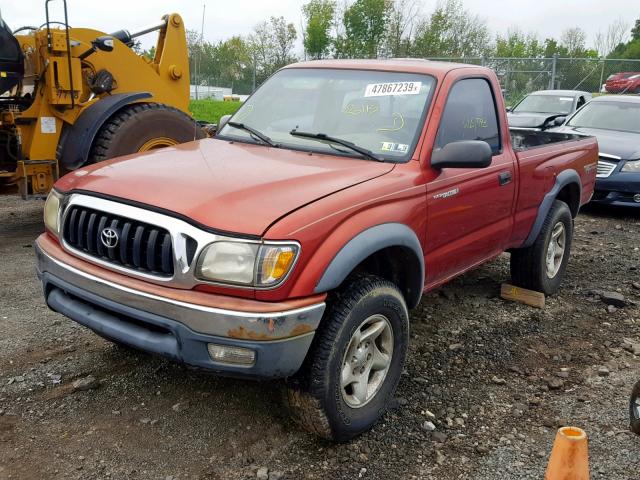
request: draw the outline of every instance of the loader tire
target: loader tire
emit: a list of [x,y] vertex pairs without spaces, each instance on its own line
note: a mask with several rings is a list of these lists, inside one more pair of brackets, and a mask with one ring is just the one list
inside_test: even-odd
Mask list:
[[167,105],[152,103],[140,103],[125,107],[112,116],[102,127],[97,134],[92,146],[87,164],[95,163],[119,156],[171,146],[204,138],[205,134],[193,119],[183,112]]

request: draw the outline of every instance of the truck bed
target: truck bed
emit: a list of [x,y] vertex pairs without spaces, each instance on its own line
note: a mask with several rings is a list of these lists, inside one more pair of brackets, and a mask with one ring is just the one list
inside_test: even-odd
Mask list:
[[539,147],[547,146],[551,144],[581,140],[585,138],[585,136],[574,134],[546,131],[538,131],[513,128],[514,129],[509,129],[511,141],[514,151],[520,152]]

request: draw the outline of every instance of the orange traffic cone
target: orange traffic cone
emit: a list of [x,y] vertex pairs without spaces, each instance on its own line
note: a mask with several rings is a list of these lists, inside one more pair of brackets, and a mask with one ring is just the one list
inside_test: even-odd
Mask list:
[[586,433],[582,429],[575,427],[563,427],[558,430],[554,443],[545,475],[545,480],[589,480],[588,446]]

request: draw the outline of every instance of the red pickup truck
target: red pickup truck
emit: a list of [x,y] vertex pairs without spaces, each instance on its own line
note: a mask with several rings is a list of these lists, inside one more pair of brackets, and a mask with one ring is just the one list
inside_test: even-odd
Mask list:
[[560,286],[569,258],[574,218],[593,193],[598,153],[595,138],[551,132],[509,131],[500,86],[492,70],[475,66],[417,60],[381,61],[319,61],[293,65],[276,72],[232,117],[222,119],[217,137],[104,162],[71,172],[57,182],[45,205],[46,232],[36,240],[38,268],[48,306],[113,341],[226,375],[287,379],[288,400],[295,417],[309,430],[336,441],[346,440],[371,427],[380,418],[399,381],[409,341],[409,310],[418,305],[421,295],[472,268],[510,250],[513,282],[552,295]]

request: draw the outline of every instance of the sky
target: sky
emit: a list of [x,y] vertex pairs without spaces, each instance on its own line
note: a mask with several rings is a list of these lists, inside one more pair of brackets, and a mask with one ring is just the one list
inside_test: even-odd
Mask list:
[[[204,38],[209,41],[216,41],[236,35],[249,35],[256,24],[273,16],[283,16],[299,30],[302,20],[301,8],[306,0],[151,0],[112,0],[106,1],[68,0],[69,22],[72,27],[80,26],[108,32],[124,29],[135,31],[158,21],[165,13],[178,12],[184,18],[187,28],[200,31],[204,4],[205,8]],[[559,38],[564,29],[579,25],[587,34],[588,46],[592,46],[593,39],[598,30],[605,31],[608,25],[622,17],[631,25],[640,15],[640,1],[634,0],[463,0],[466,9],[486,20],[493,33],[505,33],[510,27],[516,27],[525,32],[537,32],[541,39],[551,36]],[[0,0],[0,13],[5,22],[13,29],[26,25],[39,25],[45,22],[44,0]],[[62,20],[62,0],[50,2],[53,19]],[[430,13],[436,5],[436,0],[422,0],[424,13]],[[143,38],[143,46],[147,48],[156,42],[152,34]],[[300,39],[297,46],[298,54],[303,53]]]

